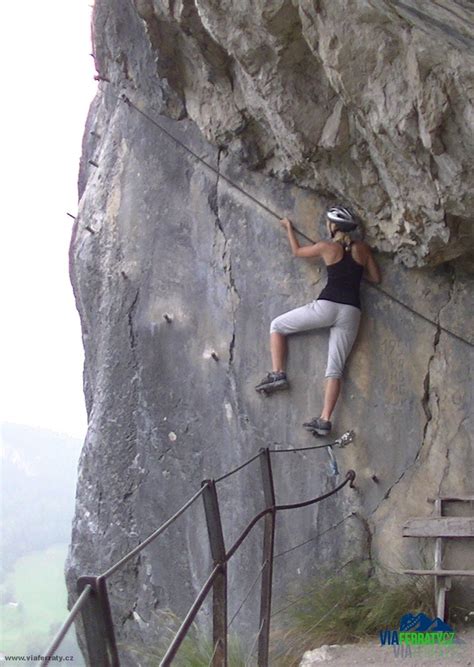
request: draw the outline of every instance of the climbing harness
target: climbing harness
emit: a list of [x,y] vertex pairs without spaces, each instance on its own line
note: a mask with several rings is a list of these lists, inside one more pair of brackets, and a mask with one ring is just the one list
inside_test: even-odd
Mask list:
[[[280,220],[281,216],[244,189],[197,154],[155,119],[135,105],[128,96],[123,93],[121,95],[115,94],[116,99],[124,103],[130,108],[134,109],[175,143],[227,183],[261,208],[274,218]],[[474,347],[474,343],[460,335],[442,326],[437,322],[417,311],[379,286],[366,281],[375,290],[409,312],[435,327],[438,331],[443,332],[452,337],[466,344],[471,347]],[[301,237],[314,245],[316,241],[305,234],[296,226],[292,224],[294,231]],[[105,80],[103,81],[113,88],[114,84]]]

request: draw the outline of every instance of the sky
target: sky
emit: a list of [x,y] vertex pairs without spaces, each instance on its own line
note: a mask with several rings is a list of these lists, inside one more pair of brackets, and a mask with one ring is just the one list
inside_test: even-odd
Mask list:
[[76,310],[68,273],[68,252],[73,220],[65,214],[77,211],[77,179],[82,135],[88,108],[97,88],[90,41],[91,0],[24,0],[2,4],[0,28],[0,49],[2,53],[2,103],[0,108],[2,139],[1,164],[2,171],[0,268],[2,301],[0,421],[31,425],[83,438],[86,430],[86,419],[82,389],[83,354],[79,318]]

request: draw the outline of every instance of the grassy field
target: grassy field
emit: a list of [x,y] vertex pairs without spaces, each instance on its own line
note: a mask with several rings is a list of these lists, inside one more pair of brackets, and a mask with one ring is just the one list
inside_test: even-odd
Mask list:
[[[67,552],[67,544],[56,544],[42,551],[34,552],[17,560],[14,569],[5,578],[0,587],[1,611],[1,625],[0,652],[9,655],[41,654],[47,647],[57,630],[68,614],[66,603],[67,596],[64,578],[64,565]],[[74,663],[77,667],[83,664],[75,645],[75,639],[71,631],[65,641],[64,648],[60,649],[59,654],[74,654],[75,658]]]

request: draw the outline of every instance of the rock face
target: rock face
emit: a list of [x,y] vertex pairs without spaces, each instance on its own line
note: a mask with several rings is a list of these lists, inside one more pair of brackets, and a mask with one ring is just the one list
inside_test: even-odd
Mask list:
[[382,251],[397,251],[397,257],[410,266],[441,263],[464,253],[473,240],[473,118],[474,10],[467,0],[441,0],[433,3],[372,0],[301,0],[183,1],[135,0],[136,13],[143,19],[142,34],[133,45],[129,35],[138,36],[137,16],[120,2],[100,3],[96,10],[96,54],[99,71],[123,88],[130,89],[146,103],[178,119],[188,115],[212,143],[228,148],[251,167],[258,167],[306,187],[344,199],[354,207],[366,221],[368,235]]
[[[320,411],[328,332],[301,334],[290,341],[290,392],[262,400],[252,388],[268,368],[268,328],[272,317],[315,298],[325,283],[321,266],[292,258],[278,221],[255,200],[281,215],[289,215],[310,239],[321,233],[320,222],[327,204],[343,199],[363,215],[369,239],[380,252],[386,294],[364,285],[364,319],[350,362],[335,420],[338,433],[354,427],[358,440],[337,454],[340,468],[357,470],[357,486],[311,508],[278,516],[277,554],[306,541],[306,545],[275,560],[276,599],[298,580],[303,584],[326,567],[334,569],[355,558],[371,558],[383,568],[415,567],[426,553],[416,540],[402,541],[401,526],[404,518],[431,514],[430,495],[472,493],[473,266],[472,261],[472,11],[468,2],[268,2],[97,0],[94,12],[95,58],[102,82],[87,121],[79,181],[81,201],[71,245],[71,277],[82,323],[85,354],[84,388],[90,424],[80,463],[76,511],[68,572],[72,600],[77,575],[102,572],[167,519],[209,477],[217,477],[266,446],[282,447],[314,444],[300,424]],[[211,563],[202,507],[198,504],[108,583],[123,665],[151,664],[151,656],[136,653],[155,644],[160,610],[169,608],[182,616],[206,577]],[[277,502],[286,503],[311,498],[333,487],[335,480],[327,476],[326,454],[317,450],[303,454],[279,454],[275,460]],[[263,504],[257,462],[218,486],[227,548]],[[261,527],[230,563],[231,616],[258,574],[261,556]],[[258,587],[236,619],[234,628],[251,644],[257,622]],[[449,556],[467,566],[463,549]],[[208,606],[198,621],[207,626]],[[120,101],[124,92],[135,107]],[[166,133],[192,150],[196,158]]]

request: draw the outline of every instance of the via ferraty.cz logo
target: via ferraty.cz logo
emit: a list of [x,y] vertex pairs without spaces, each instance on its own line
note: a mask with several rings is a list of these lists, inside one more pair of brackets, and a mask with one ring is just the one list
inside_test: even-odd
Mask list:
[[379,631],[380,646],[392,646],[395,654],[404,657],[411,656],[413,650],[419,651],[429,649],[441,654],[456,641],[456,633],[453,628],[438,617],[432,619],[423,613],[414,614],[408,613],[401,617],[398,629],[387,629]]

